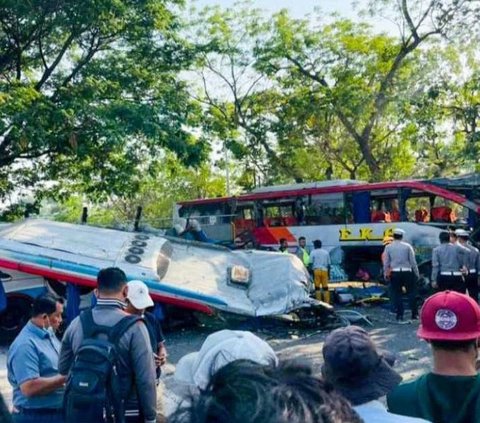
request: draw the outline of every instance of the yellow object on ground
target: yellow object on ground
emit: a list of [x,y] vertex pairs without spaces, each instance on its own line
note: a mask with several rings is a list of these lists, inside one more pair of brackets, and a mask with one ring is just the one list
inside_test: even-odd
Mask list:
[[328,284],[329,281],[328,276],[328,271],[323,269],[314,269],[314,274],[315,294],[315,298],[320,301],[323,301],[330,304],[331,303],[330,298],[330,294]]

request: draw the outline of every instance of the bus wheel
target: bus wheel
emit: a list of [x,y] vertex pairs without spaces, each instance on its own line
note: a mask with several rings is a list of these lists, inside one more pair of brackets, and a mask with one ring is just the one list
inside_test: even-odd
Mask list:
[[31,309],[33,301],[30,298],[22,296],[12,296],[7,298],[7,307],[0,315],[0,338],[3,340],[12,340],[21,330],[31,317]]

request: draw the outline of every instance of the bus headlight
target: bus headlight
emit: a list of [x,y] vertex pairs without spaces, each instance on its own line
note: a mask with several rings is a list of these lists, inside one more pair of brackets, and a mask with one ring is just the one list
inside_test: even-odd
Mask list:
[[250,269],[246,267],[239,265],[235,265],[230,268],[230,270],[229,279],[231,283],[245,286],[246,287],[248,286],[250,281],[251,275]]

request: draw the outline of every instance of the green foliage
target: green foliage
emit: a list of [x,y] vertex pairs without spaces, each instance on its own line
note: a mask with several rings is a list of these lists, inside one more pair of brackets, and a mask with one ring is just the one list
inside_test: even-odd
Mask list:
[[[375,32],[368,23],[318,14],[302,19],[293,19],[286,10],[269,17],[246,2],[227,9],[212,6],[190,16],[185,23],[174,13],[182,3],[176,0],[142,0],[28,1],[0,0],[0,198],[23,187],[37,192],[37,199],[53,197],[66,207],[61,220],[77,220],[81,202],[92,204],[92,218],[100,223],[132,220],[137,206],[142,205],[147,220],[169,217],[173,203],[188,198],[225,195],[227,181],[213,170],[214,159],[222,171],[232,170],[234,182],[246,189],[265,184],[337,178],[376,180],[445,175],[479,168],[480,69],[477,57],[479,4],[457,0],[407,1],[371,1],[364,16],[387,16],[400,28],[399,36]],[[218,157],[213,147],[229,150],[233,165]],[[22,215],[22,208],[13,207],[8,216]]]
[[[428,152],[447,154],[450,149],[458,150],[458,141],[447,139],[440,141],[429,138],[429,125],[440,131],[446,115],[439,114],[435,122],[424,117],[423,122],[411,113],[413,109],[422,114],[412,103],[417,102],[425,88],[431,85],[442,63],[436,56],[438,49],[457,76],[463,72],[458,56],[459,42],[464,40],[460,21],[474,22],[479,9],[467,2],[444,1],[420,2],[411,1],[395,2],[387,0],[373,3],[368,14],[387,14],[401,29],[398,37],[375,33],[369,24],[336,17],[329,21],[320,13],[307,19],[293,19],[284,9],[272,18],[265,18],[256,10],[237,6],[223,11],[207,9],[201,16],[197,31],[201,40],[214,39],[197,64],[204,75],[201,100],[207,105],[210,133],[225,139],[237,158],[247,163],[248,173],[241,183],[251,184],[251,174],[261,173],[261,183],[321,179],[329,176],[378,180],[443,173],[449,170]],[[450,37],[448,45],[440,38],[446,35]],[[419,158],[425,159],[425,163],[417,164]]]
[[222,196],[226,195],[226,182],[223,176],[213,173],[209,164],[205,164],[197,168],[188,168],[182,165],[172,154],[153,165],[155,172],[151,175],[145,175],[137,185],[137,191],[128,190],[122,195],[111,195],[103,201],[92,201],[84,196],[76,195],[65,196],[57,202],[45,201],[42,208],[43,216],[57,220],[78,224],[81,220],[82,209],[85,205],[88,209],[88,223],[101,226],[132,228],[138,206],[142,207],[142,224],[158,228],[171,226],[172,213],[176,202],[193,198],[201,198]]
[[37,188],[43,180],[78,182],[79,188],[93,198],[122,193],[129,189],[135,189],[136,182],[150,164],[144,162],[146,156],[150,161],[163,156],[165,150],[173,151],[187,165],[197,165],[208,156],[208,143],[192,134],[188,128],[197,123],[199,108],[191,101],[186,84],[178,80],[178,71],[189,67],[191,53],[178,37],[179,21],[171,11],[179,2],[172,0],[150,0],[139,2],[108,0],[21,1],[1,0],[0,9],[0,120],[0,195],[5,194],[15,186],[26,185]]

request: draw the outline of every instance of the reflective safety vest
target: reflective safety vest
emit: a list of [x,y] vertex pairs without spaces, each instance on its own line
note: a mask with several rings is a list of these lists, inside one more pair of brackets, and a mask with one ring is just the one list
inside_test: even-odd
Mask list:
[[297,256],[302,260],[305,267],[308,267],[310,263],[310,256],[307,250],[301,247],[298,247],[299,251],[302,254],[297,253]]

